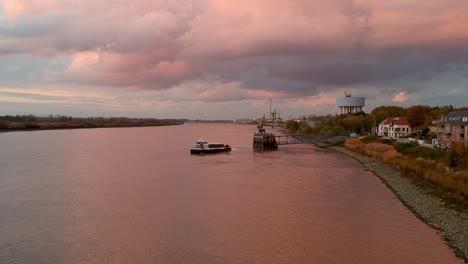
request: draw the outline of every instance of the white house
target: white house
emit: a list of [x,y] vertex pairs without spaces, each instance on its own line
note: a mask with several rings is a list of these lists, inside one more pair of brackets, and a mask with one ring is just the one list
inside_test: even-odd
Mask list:
[[379,136],[382,136],[397,139],[395,138],[405,137],[409,136],[412,132],[412,131],[406,118],[402,117],[391,117],[387,118],[379,124],[377,132]]

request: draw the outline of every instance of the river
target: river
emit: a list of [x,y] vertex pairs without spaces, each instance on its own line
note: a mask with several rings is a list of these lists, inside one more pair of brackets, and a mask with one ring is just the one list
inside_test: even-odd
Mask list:
[[[439,234],[416,218],[372,173],[367,171],[356,161],[339,153],[309,145],[280,146],[278,151],[258,153],[252,151],[252,137],[256,126],[223,124],[186,124],[179,126],[132,128],[87,129],[0,133],[0,263],[137,263],[189,264],[304,263],[461,263]],[[204,156],[190,155],[189,149],[199,138],[233,145],[232,152]]]

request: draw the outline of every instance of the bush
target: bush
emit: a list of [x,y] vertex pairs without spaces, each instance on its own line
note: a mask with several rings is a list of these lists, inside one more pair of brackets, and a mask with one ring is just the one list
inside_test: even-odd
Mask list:
[[403,147],[400,142],[394,146],[397,150],[397,151],[404,155],[414,158],[420,158],[438,161],[442,161],[444,158],[445,152],[441,150],[428,148],[420,146],[417,145],[413,147],[409,147],[408,144],[410,143],[405,143]]
[[302,133],[313,133],[313,129],[307,124],[306,123],[302,123],[299,128],[299,132]]
[[468,140],[464,142],[456,142],[451,145],[450,149],[445,155],[445,164],[450,167],[454,168],[463,169],[468,168]]
[[419,145],[417,141],[411,141],[407,143],[395,143],[394,146],[396,150],[400,152],[405,150],[405,149],[418,147]]
[[379,140],[379,137],[375,135],[370,135],[365,137],[361,140],[365,143],[368,143],[375,142]]
[[360,140],[358,139],[347,139],[345,142],[345,148],[362,153],[364,153],[365,144]]
[[37,124],[35,123],[25,123],[24,127],[27,129],[37,129],[41,127]]
[[9,123],[6,121],[0,121],[0,129],[8,129],[9,127]]
[[293,120],[288,120],[286,123],[286,128],[291,131],[297,131],[299,128],[300,127],[300,123]]

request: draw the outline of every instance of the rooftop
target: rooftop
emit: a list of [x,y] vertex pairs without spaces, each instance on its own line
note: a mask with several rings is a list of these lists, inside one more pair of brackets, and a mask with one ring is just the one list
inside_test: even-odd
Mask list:
[[384,126],[385,125],[392,125],[390,124],[402,126],[405,125],[410,125],[405,117],[388,117],[382,122]]
[[441,120],[439,124],[461,125],[468,125],[468,111],[458,111],[456,112],[452,112],[448,113],[446,117]]

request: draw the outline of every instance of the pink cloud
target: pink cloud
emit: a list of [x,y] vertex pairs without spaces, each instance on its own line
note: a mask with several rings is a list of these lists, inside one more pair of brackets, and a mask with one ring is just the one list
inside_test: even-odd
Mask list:
[[203,0],[187,2],[183,0],[167,1],[151,1],[107,0],[97,1],[45,0],[3,0],[4,15],[11,20],[22,18],[31,19],[39,14],[63,14],[62,21],[56,21],[59,29],[53,34],[22,40],[34,42],[27,48],[39,50],[54,47],[58,50],[75,51],[91,50],[108,43],[114,43],[113,48],[119,52],[128,51],[141,51],[145,49],[175,47],[182,54],[198,57],[208,55],[242,56],[256,54],[294,53],[300,51],[339,51],[352,49],[357,45],[376,48],[382,48],[421,45],[425,46],[442,45],[462,45],[468,38],[468,31],[465,30],[468,7],[465,0],[446,1],[442,0],[434,0],[423,4],[419,1],[398,1],[386,2],[371,0],[346,1],[342,0],[318,1],[299,0],[295,1],[281,1],[273,3],[269,0]]
[[190,73],[190,67],[188,63],[184,61],[174,61],[170,62],[166,61],[163,61],[158,63],[158,64],[151,68],[149,72],[155,76],[158,76],[162,78],[169,79],[174,79],[183,78],[186,74]]
[[238,1],[229,0],[225,1],[209,1],[205,11],[194,18],[191,29],[181,38],[186,48],[184,52],[191,55],[195,54],[227,56],[244,56],[256,53],[275,53],[281,50],[308,49],[330,49],[341,50],[352,46],[354,37],[352,30],[353,24],[348,17],[337,8],[342,1],[326,1],[329,3],[305,1],[283,1],[272,4],[269,0],[251,1],[244,0]]
[[443,0],[438,0],[422,3],[419,1],[389,1],[363,0],[356,3],[369,11],[367,26],[373,31],[368,37],[368,45],[372,47],[382,48],[408,46],[432,47],[443,46],[463,46],[468,39],[468,31],[464,30],[468,22],[466,15],[468,12],[468,6],[465,0],[457,0],[448,2]]
[[[145,54],[122,54],[106,51],[99,51],[85,51],[76,53],[68,66],[63,73],[57,72],[50,72],[48,77],[52,80],[60,80],[70,82],[80,82],[86,80],[87,84],[110,86],[125,86],[147,88],[149,83],[172,83],[181,81],[192,75],[192,68],[188,62],[181,60],[175,60],[171,61],[163,60],[159,60],[149,57],[145,57]],[[169,86],[150,86],[154,89],[165,89]]]
[[407,93],[404,91],[401,92],[394,96],[393,100],[392,101],[400,103],[408,101],[407,100]]
[[75,72],[80,73],[78,72],[89,71],[93,71],[96,64],[98,64],[101,56],[100,56],[99,52],[86,51],[84,52],[80,52],[76,54],[66,70],[67,71],[72,73]]
[[219,84],[214,87],[207,87],[210,89],[207,89],[198,94],[194,94],[194,97],[201,101],[210,102],[235,101],[244,100],[253,100],[273,98],[280,98],[284,96],[282,93],[263,90],[257,90],[247,89],[242,87],[242,83],[236,81],[236,82],[223,83]]
[[2,3],[3,7],[3,11],[7,19],[16,19],[20,17],[27,16],[36,15],[41,13],[46,12],[54,11],[58,9],[60,5],[60,1],[56,0],[4,0]]
[[301,105],[301,106],[310,108],[314,107],[331,106],[335,106],[336,104],[336,97],[324,94],[321,94],[321,95],[313,97],[300,98],[294,101],[295,106],[296,105]]
[[200,95],[203,100],[222,100],[283,96],[288,93],[310,96],[319,93],[321,84],[326,89],[336,89],[337,85],[352,85],[369,81],[405,77],[418,69],[443,63],[426,63],[423,59],[432,55],[418,54],[415,65],[396,61],[387,51],[412,50],[416,45],[437,54],[448,50],[449,63],[454,61],[452,48],[462,48],[468,40],[467,20],[468,6],[465,0],[435,0],[422,3],[416,0],[383,2],[375,0],[283,1],[259,0],[172,0],[137,1],[121,0],[82,1],[66,0],[3,0],[3,8],[9,24],[0,42],[0,54],[25,54],[29,56],[70,58],[70,64],[61,69],[45,74],[50,82],[71,82],[80,84],[151,89],[173,89],[182,84],[212,76],[218,76],[223,82]]
[[168,90],[160,91],[162,100],[175,100],[187,102],[189,101],[210,102],[232,102],[248,100],[268,100],[269,98],[278,99],[287,97],[287,94],[283,92],[275,92],[262,89],[254,89],[246,88],[242,82],[237,81],[227,82],[213,77],[211,78],[187,81]]
[[354,49],[356,45],[379,49],[399,47],[411,47],[418,45],[423,47],[446,46],[462,47],[468,39],[468,31],[463,29],[467,23],[468,6],[464,0],[452,1],[448,5],[447,1],[437,0],[422,4],[418,1],[399,1],[385,2],[372,0],[350,1],[337,0],[331,1],[283,1],[273,4],[267,0],[250,1],[246,0],[224,0],[222,1],[209,1],[204,11],[193,19],[190,30],[182,38],[186,46],[185,53],[232,57],[247,56],[258,54],[269,54],[319,51],[324,52],[332,52]]

